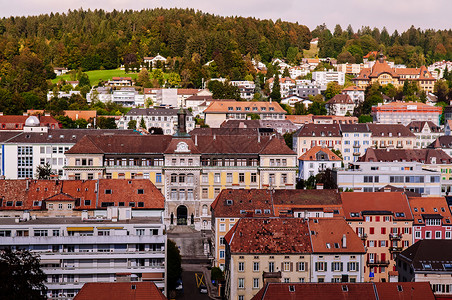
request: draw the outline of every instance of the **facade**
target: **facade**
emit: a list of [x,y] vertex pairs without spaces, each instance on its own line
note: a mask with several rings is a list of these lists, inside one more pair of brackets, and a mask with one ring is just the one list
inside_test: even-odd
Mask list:
[[344,88],[341,93],[344,94],[348,95],[351,98],[355,105],[356,106],[361,103],[364,102],[365,94],[365,89],[357,87],[358,86],[351,86]]
[[145,96],[139,93],[135,88],[131,87],[124,87],[117,89],[113,89],[109,87],[99,87],[97,88],[93,88],[86,96],[88,103],[99,101],[105,103],[110,101],[116,103],[121,104],[125,106],[144,106]]
[[394,68],[389,66],[382,54],[380,57],[376,60],[374,65],[370,68],[363,68],[357,77],[353,78],[355,85],[361,88],[366,88],[367,86],[377,82],[382,86],[390,83],[397,88],[402,87],[405,81],[416,82],[424,92],[433,92],[436,80],[427,69],[424,65],[419,68]]
[[71,98],[74,94],[74,96],[76,95],[81,96],[81,95],[80,91],[72,91],[66,92],[60,91],[56,92],[50,91],[47,94],[47,101],[51,101],[52,98],[59,98],[57,99],[66,98]]
[[[197,135],[178,134],[184,131],[179,131],[175,136],[159,135],[137,136],[86,136],[66,153],[67,163],[65,169],[69,178],[87,179],[90,175],[94,178],[148,178],[162,191],[167,201],[165,220],[167,225],[192,225],[198,230],[210,227],[209,206],[223,188],[260,188],[291,189],[295,188],[296,174],[296,154],[287,147],[282,139],[268,135],[232,135],[226,134]],[[93,165],[85,165],[89,160]]]
[[390,148],[409,149],[413,149],[415,145],[416,137],[410,130],[401,124],[394,124],[390,125],[386,124],[366,124],[372,133],[372,138],[373,148],[384,149]]
[[367,149],[371,147],[372,143],[372,134],[367,124],[340,124],[341,133],[343,138],[341,152],[344,163],[346,166],[350,163],[358,161],[359,157],[366,153]]
[[364,66],[364,64],[358,64],[346,63],[344,64],[338,64],[337,67],[337,71],[356,76],[359,74]]
[[316,84],[321,86],[325,88],[322,89],[326,89],[327,84],[331,82],[336,82],[340,85],[344,85],[345,83],[345,73],[336,71],[315,71],[317,72],[312,72],[312,79]]
[[330,149],[341,150],[342,138],[339,124],[306,124],[294,133],[293,138],[293,148],[295,152],[296,150],[298,156],[300,156],[307,152],[311,147],[318,146],[325,147]]
[[28,114],[20,115],[3,115],[3,113],[0,113],[0,131],[24,131],[25,127],[46,127],[52,129],[58,129],[62,127],[59,122],[49,115],[39,116],[29,116]]
[[433,123],[434,125],[439,126],[440,122],[440,116],[442,113],[442,107],[432,106],[418,102],[393,102],[386,104],[380,104],[372,107],[372,113],[374,123],[389,124],[396,124],[400,123],[406,126],[413,121],[428,121]]
[[320,86],[316,84],[309,81],[309,82],[304,83],[300,84],[297,84],[297,94],[298,96],[303,98],[307,98],[310,96],[315,96],[319,94],[321,94]]
[[131,77],[112,77],[112,79],[107,81],[106,85],[113,86],[131,86],[133,85],[133,81]]
[[410,131],[416,135],[416,141],[415,148],[425,148],[435,141],[439,136],[443,135],[443,133],[440,126],[436,125],[430,121],[412,121],[406,126]]
[[0,223],[0,231],[3,235],[1,248],[12,247],[12,249],[24,249],[40,256],[40,264],[47,277],[48,299],[72,299],[82,287],[84,283],[91,282],[140,281],[153,280],[160,289],[166,290],[165,268],[166,264],[166,236],[161,218],[131,218],[131,208],[110,208],[108,213],[117,214],[118,218],[114,220],[107,214],[107,218],[48,218],[24,219],[18,222],[13,218],[1,218]]
[[289,120],[227,120],[221,124],[220,128],[257,128],[263,131],[270,129],[274,132],[276,132],[282,135],[296,131],[297,127]]
[[225,120],[234,119],[245,120],[252,114],[258,114],[261,120],[281,120],[285,119],[286,111],[276,102],[247,102],[225,101],[214,101],[204,111],[205,123],[211,127],[219,127]]
[[255,84],[253,81],[230,81],[230,84],[234,86],[238,87],[240,94],[240,98],[244,99],[248,101],[252,100],[254,98]]
[[452,297],[452,284],[450,279],[452,275],[451,255],[452,251],[452,240],[426,240],[417,241],[418,242],[402,252],[397,257],[397,270],[399,273],[399,281],[404,282],[426,282],[430,283],[432,289],[437,299],[441,297]]
[[299,179],[306,180],[312,176],[316,176],[320,172],[324,171],[328,169],[332,170],[341,167],[342,160],[337,155],[327,148],[319,146],[314,146],[301,156],[298,158],[299,164]]
[[423,239],[452,239],[452,217],[446,199],[443,197],[408,197],[414,220],[413,229],[413,243]]
[[[178,109],[172,108],[133,108],[123,116],[121,118],[117,123],[118,129],[127,129],[129,121],[136,120],[136,128],[139,128],[141,123],[141,119],[143,119],[145,123],[146,128],[161,128],[164,134],[168,135],[172,135],[176,133],[178,121]],[[187,131],[189,132],[195,128],[195,122],[193,117],[190,111],[186,110],[185,112],[186,116]]]
[[[0,163],[0,175],[7,179],[13,179],[36,178],[36,168],[48,163],[57,178],[65,178],[64,166],[66,165],[66,159],[64,153],[68,150],[84,136],[88,134],[99,135],[105,134],[112,135],[120,133],[122,131],[114,130],[80,129],[48,129],[45,127],[32,127],[25,127],[25,131],[16,133],[12,135],[8,132],[1,132],[0,135],[1,158]],[[133,131],[126,131],[127,134],[133,134]]]
[[337,190],[301,190],[297,189],[285,190],[281,190],[255,189],[251,190],[231,189],[224,189],[217,197],[211,206],[211,225],[213,240],[212,244],[214,256],[214,265],[224,270],[226,247],[224,239],[226,234],[240,218],[247,216],[263,217],[277,217],[314,218],[329,218],[341,216],[342,209],[340,196]]
[[356,192],[372,192],[377,191],[389,185],[407,190],[419,194],[430,196],[441,196],[441,185],[440,181],[441,173],[428,170],[423,170],[422,164],[415,162],[358,162],[350,165],[348,169],[334,170],[333,171],[337,185],[344,190],[350,189]]
[[326,103],[326,107],[329,115],[345,116],[346,115],[350,116],[352,115],[354,110],[355,104],[351,97],[346,94],[340,94],[336,95],[328,101]]
[[[289,77],[281,77],[280,79],[279,77],[280,89],[280,93],[282,98],[284,98],[290,95],[295,95],[296,93],[297,86],[296,85],[296,81],[293,79]],[[267,81],[269,85],[269,89],[272,90],[274,82],[274,78],[271,78],[267,80]]]
[[367,248],[364,272],[364,281],[371,281],[375,282],[384,281],[389,281],[389,271],[395,270],[395,259],[398,253],[409,247],[412,243],[412,233],[413,219],[408,200],[405,194],[400,192],[362,193],[345,192],[341,194],[345,219],[355,232],[360,236]]

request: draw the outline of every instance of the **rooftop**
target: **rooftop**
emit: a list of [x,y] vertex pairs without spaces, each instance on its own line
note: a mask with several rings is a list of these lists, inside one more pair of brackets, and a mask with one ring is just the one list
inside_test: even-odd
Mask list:
[[411,209],[414,219],[414,225],[425,225],[425,219],[430,218],[439,218],[443,221],[440,222],[444,225],[452,226],[452,217],[446,199],[443,197],[408,197]]
[[264,101],[260,102],[250,102],[228,101],[213,101],[204,111],[204,113],[263,113],[275,113],[286,114],[286,111],[276,102],[268,102]]
[[440,149],[378,149],[368,148],[365,154],[359,158],[359,161],[366,162],[416,162],[428,164],[452,164],[452,158]]
[[446,272],[452,274],[452,240],[433,240],[428,239],[424,240],[420,240],[399,254],[401,260],[405,260],[411,264],[415,271],[422,272]]
[[94,299],[99,300],[165,300],[167,299],[156,286],[153,282],[113,282],[109,283],[85,283],[82,288],[73,300],[90,300]]

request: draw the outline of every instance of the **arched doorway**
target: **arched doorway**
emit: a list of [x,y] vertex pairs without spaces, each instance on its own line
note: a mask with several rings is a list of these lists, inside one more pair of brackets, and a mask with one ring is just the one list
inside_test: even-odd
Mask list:
[[186,206],[182,205],[180,205],[177,209],[177,225],[187,225],[187,221],[188,211]]

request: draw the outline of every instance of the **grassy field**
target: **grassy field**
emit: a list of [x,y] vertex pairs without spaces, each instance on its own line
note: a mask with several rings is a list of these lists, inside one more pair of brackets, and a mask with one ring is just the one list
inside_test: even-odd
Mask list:
[[[87,71],[86,73],[89,77],[91,84],[93,85],[97,84],[100,80],[106,81],[112,78],[113,77],[130,77],[134,80],[137,76],[137,73],[128,73],[126,74],[124,70],[116,69],[112,69],[114,70],[99,70]],[[67,80],[65,81],[71,80],[71,75],[69,74],[64,74],[66,75],[59,76],[52,80],[52,83],[57,83],[60,79]]]
[[307,50],[303,49],[303,54],[305,58],[315,58],[318,54],[319,50],[317,46],[311,46],[309,50]]

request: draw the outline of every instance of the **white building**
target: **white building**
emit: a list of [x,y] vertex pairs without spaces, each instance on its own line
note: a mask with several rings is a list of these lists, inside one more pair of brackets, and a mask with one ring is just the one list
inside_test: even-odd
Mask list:
[[160,288],[166,291],[166,258],[165,251],[167,241],[161,217],[143,217],[131,218],[131,207],[108,207],[107,216],[90,218],[82,213],[82,217],[72,217],[58,218],[50,217],[36,218],[28,213],[24,213],[23,218],[0,218],[0,233],[2,237],[2,242],[0,248],[9,247],[13,249],[26,249],[39,256],[42,269],[47,277],[46,284],[48,289],[47,297],[53,299],[72,299],[86,282],[142,281],[151,280]]
[[254,97],[255,83],[252,81],[230,81],[230,84],[234,86],[238,87],[240,93],[240,97],[243,99],[248,100],[252,100]]
[[345,116],[347,115],[352,116],[352,115],[354,111],[355,104],[349,96],[345,94],[337,94],[332,98],[328,101],[326,103],[326,108],[328,112],[329,115],[341,116]]
[[[177,131],[178,115],[177,116],[178,109],[168,108],[133,108],[125,115],[121,117],[117,123],[118,129],[127,129],[129,121],[136,120],[136,128],[140,128],[141,119],[145,120],[146,128],[148,129],[153,127],[162,129],[164,135],[173,135]],[[186,121],[187,133],[195,128],[195,122],[191,112],[187,111]]]
[[319,146],[314,146],[305,153],[298,158],[299,162],[299,179],[306,180],[312,176],[316,176],[320,172],[324,171],[327,169],[334,170],[332,169],[340,168],[342,160],[337,155],[327,148]]
[[359,157],[363,155],[366,151],[372,144],[372,139],[371,132],[367,125],[368,124],[340,124],[340,128],[342,135],[342,146],[341,153],[343,158],[344,164],[346,164],[357,161]]
[[403,188],[416,193],[429,196],[441,196],[441,185],[440,181],[441,173],[429,170],[424,170],[421,163],[413,162],[357,162],[350,165],[348,169],[337,170],[333,171],[338,187],[344,190],[351,189],[355,192],[372,192],[377,191],[386,186],[389,185],[399,188]]
[[52,92],[54,91],[49,91],[47,94],[47,101],[49,101],[53,98],[55,97],[59,99],[62,98],[69,98],[73,95],[81,95],[80,91],[71,91],[67,92],[59,91],[56,93]]
[[112,90],[111,88],[100,87],[94,88],[87,94],[87,102],[90,103],[94,101],[99,101],[105,103],[110,101],[116,103],[121,104],[125,106],[144,106],[145,96],[139,93],[132,87],[127,87],[115,90]]
[[444,134],[440,126],[435,125],[432,121],[413,121],[406,126],[411,132],[415,134],[416,140],[415,148],[419,148],[421,149],[425,148],[435,141],[439,137]]
[[315,80],[316,84],[326,87],[323,89],[326,89],[327,84],[331,82],[336,82],[340,85],[344,85],[345,83],[345,74],[344,72],[332,71],[315,71],[317,72],[312,72],[312,80]]
[[355,106],[356,106],[361,103],[364,102],[365,94],[365,89],[357,87],[358,86],[350,86],[348,87],[343,89],[341,93],[349,96],[355,104]]

